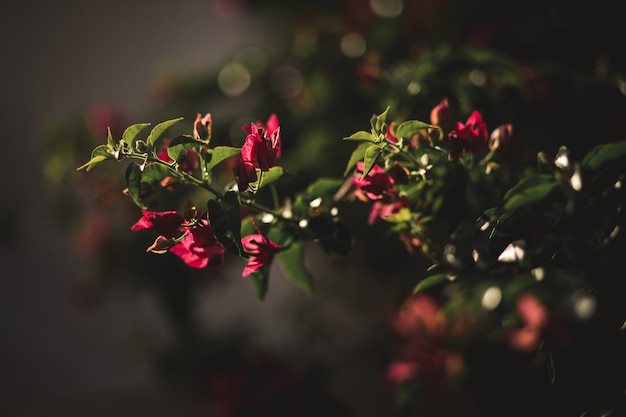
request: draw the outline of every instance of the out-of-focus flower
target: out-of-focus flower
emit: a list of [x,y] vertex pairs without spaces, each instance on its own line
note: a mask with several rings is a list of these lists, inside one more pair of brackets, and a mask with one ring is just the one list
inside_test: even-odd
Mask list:
[[454,160],[464,153],[471,153],[475,154],[483,151],[486,145],[488,137],[488,131],[480,113],[475,110],[468,118],[465,124],[458,122],[456,129],[448,134],[449,143],[451,148],[450,159]]
[[452,337],[453,327],[448,321],[440,307],[432,297],[424,294],[416,294],[407,299],[396,314],[392,323],[392,328],[403,340],[402,348],[398,355],[390,364],[387,370],[387,377],[392,382],[398,384],[411,380],[417,379],[430,389],[439,389],[459,377],[463,369],[463,360],[459,352],[447,349],[448,339]]
[[374,224],[377,219],[381,218],[383,219],[387,216],[397,213],[400,209],[404,207],[408,207],[410,203],[408,199],[403,198],[391,203],[386,204],[380,201],[375,201],[372,206],[368,219],[368,224],[370,225]]
[[549,314],[547,310],[539,300],[531,294],[527,293],[520,296],[517,301],[517,310],[523,327],[509,331],[506,337],[506,342],[513,348],[525,352],[531,352],[537,349],[543,338],[544,330],[548,323]]
[[276,161],[281,156],[281,144],[279,123],[276,115],[272,114],[265,125],[261,122],[251,123],[250,126],[244,125],[243,128],[248,133],[241,151],[241,158],[246,162],[252,163],[254,167],[266,172],[275,165]]
[[452,130],[453,126],[453,116],[447,98],[445,98],[431,110],[430,117],[430,121],[432,125],[439,126],[444,132],[448,132]]
[[498,151],[502,153],[506,153],[510,148],[513,138],[513,128],[512,124],[502,124],[495,129],[491,134],[488,142],[488,146],[491,151]]
[[359,190],[363,191],[370,200],[379,200],[386,196],[390,196],[395,195],[396,191],[394,187],[394,179],[379,166],[375,165],[369,173],[363,179],[362,176],[364,169],[364,163],[360,160],[356,165],[356,175],[351,180]]
[[242,277],[246,277],[267,265],[267,266],[271,265],[274,255],[279,252],[281,247],[277,244],[269,239],[264,235],[260,233],[257,233],[246,236],[242,238],[242,244],[245,250],[250,256],[248,263],[242,273]]

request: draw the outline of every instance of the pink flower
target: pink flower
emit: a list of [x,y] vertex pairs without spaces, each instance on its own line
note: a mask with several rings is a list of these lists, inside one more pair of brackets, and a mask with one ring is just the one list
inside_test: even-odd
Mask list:
[[368,219],[368,224],[373,225],[377,219],[382,218],[397,213],[403,207],[408,207],[409,203],[408,199],[404,198],[389,204],[385,204],[380,201],[376,201],[372,206]]
[[222,244],[218,241],[206,219],[203,219],[190,229],[188,234],[178,243],[168,250],[179,257],[189,266],[195,268],[216,267],[223,264],[225,250]]
[[542,340],[544,331],[548,323],[548,311],[532,294],[522,294],[517,301],[517,308],[520,319],[523,323],[521,328],[510,331],[506,337],[507,342],[515,349],[526,352],[531,352],[537,349]]
[[272,113],[266,125],[260,122],[253,123],[249,126],[243,126],[243,129],[249,133],[241,150],[241,156],[244,161],[251,163],[256,168],[266,171],[275,165],[276,161],[280,156],[281,152],[280,129],[276,115]]
[[152,230],[168,239],[176,237],[180,235],[180,227],[184,221],[183,217],[175,211],[158,212],[145,210],[143,212],[143,217],[136,222],[131,228],[132,231],[145,230]]
[[394,179],[383,170],[380,166],[376,165],[373,168],[363,179],[361,178],[364,171],[364,163],[360,160],[356,166],[356,176],[350,180],[356,185],[356,187],[365,193],[370,200],[379,200],[386,196],[390,196],[395,194]]
[[193,133],[195,138],[203,141],[207,141],[211,138],[212,124],[212,118],[210,113],[206,113],[203,118],[199,112],[194,123],[194,131]]
[[479,112],[475,111],[469,117],[465,124],[458,122],[456,130],[450,132],[448,136],[451,149],[450,159],[455,160],[463,153],[481,153],[487,144],[488,134],[486,126]]
[[[134,231],[141,230],[150,230],[155,232],[164,240],[169,241],[157,244],[161,239],[157,240],[148,250],[157,253],[163,253],[168,250],[179,257],[189,266],[195,268],[204,268],[208,266],[218,266],[222,264],[225,250],[222,244],[218,241],[206,219],[201,219],[190,229],[183,226],[184,218],[175,211],[156,212],[152,211],[143,211],[143,217],[130,228]],[[188,234],[177,244],[174,239],[178,238],[188,230]]]
[[279,252],[281,247],[277,244],[273,242],[261,233],[257,233],[246,236],[242,238],[242,244],[247,253],[251,255],[247,265],[242,273],[242,277],[246,277],[267,265],[267,266],[271,265],[274,255]]

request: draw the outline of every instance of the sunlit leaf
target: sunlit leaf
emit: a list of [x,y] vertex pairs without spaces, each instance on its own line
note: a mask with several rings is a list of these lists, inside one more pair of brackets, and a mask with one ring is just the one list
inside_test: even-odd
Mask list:
[[187,135],[182,135],[176,137],[170,141],[167,151],[168,155],[172,160],[177,161],[180,157],[183,152],[196,146],[202,145],[202,143],[197,141],[196,139],[191,136]]
[[178,118],[162,122],[158,124],[153,128],[148,136],[146,141],[149,146],[152,147],[154,146],[156,142],[167,129],[182,120],[183,120],[183,116]]
[[109,151],[110,148],[106,145],[100,145],[93,149],[91,154],[91,158],[88,162],[77,168],[78,171],[84,168],[88,171],[92,169],[95,165],[103,161],[110,159],[114,159],[114,157]]
[[373,128],[375,132],[380,133],[382,133],[385,126],[386,120],[387,115],[390,109],[389,105],[382,113],[377,116],[374,116],[371,121],[372,128]]
[[265,187],[279,179],[283,176],[285,172],[283,168],[279,166],[274,166],[267,171],[262,173],[261,188]]
[[374,135],[370,132],[362,131],[358,131],[347,137],[342,138],[345,140],[371,142],[375,142],[375,140]]
[[422,121],[415,120],[411,120],[402,123],[397,126],[395,130],[395,136],[399,138],[408,139],[412,138],[413,136],[417,134],[421,131],[430,129],[435,127]]
[[366,150],[371,146],[367,143],[362,143],[352,152],[351,156],[347,165],[344,173],[344,177],[349,175],[353,170],[356,164],[360,161],[364,159]]
[[130,126],[124,131],[122,137],[122,141],[131,147],[138,134],[148,126],[151,124],[149,123],[139,123]]
[[365,178],[376,164],[378,158],[382,152],[382,148],[378,145],[371,145],[366,149],[364,159],[364,166],[363,173],[361,179]]
[[233,147],[225,146],[218,146],[214,148],[209,150],[208,151],[205,157],[206,165],[206,169],[210,172],[216,165],[225,160],[229,158],[240,154],[242,149]]
[[304,263],[304,246],[302,242],[295,242],[287,250],[279,252],[278,257],[286,276],[297,284],[310,296],[313,292],[313,278]]

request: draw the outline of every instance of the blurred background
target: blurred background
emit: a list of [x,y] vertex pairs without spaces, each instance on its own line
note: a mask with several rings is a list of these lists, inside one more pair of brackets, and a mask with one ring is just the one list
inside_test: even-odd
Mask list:
[[[74,169],[86,161],[92,148],[106,140],[106,127],[118,136],[128,124],[161,121],[181,116],[189,126],[197,113],[213,113],[216,142],[233,145],[244,139],[240,126],[277,113],[283,129],[284,166],[299,173],[286,190],[297,190],[318,175],[341,175],[351,149],[340,138],[369,127],[369,117],[392,104],[397,116],[427,120],[431,108],[446,96],[462,113],[478,107],[490,127],[511,121],[523,142],[519,164],[531,162],[540,148],[553,155],[564,136],[577,156],[598,143],[625,137],[626,59],[619,30],[624,10],[620,3],[601,0],[591,7],[555,1],[359,0],[304,2],[206,0],[113,2],[15,3],[0,16],[1,72],[4,192],[0,202],[0,413],[9,416],[181,416],[229,416],[228,396],[252,393],[253,379],[273,375],[277,391],[294,390],[294,408],[278,411],[272,403],[262,415],[284,415],[306,404],[311,415],[387,416],[392,398],[380,376],[387,357],[385,319],[413,283],[400,277],[422,262],[401,254],[399,242],[372,242],[370,231],[356,230],[361,243],[349,259],[328,259],[313,246],[310,251],[318,293],[310,300],[276,268],[265,303],[257,302],[250,284],[239,277],[244,264],[235,259],[220,271],[187,271],[172,257],[153,258],[143,252],[152,237],[129,234],[140,213],[121,195],[123,172],[118,166],[87,173]],[[399,261],[391,267],[382,260],[393,253]],[[207,400],[209,391],[223,393],[219,400]],[[364,224],[365,213],[353,223]]]

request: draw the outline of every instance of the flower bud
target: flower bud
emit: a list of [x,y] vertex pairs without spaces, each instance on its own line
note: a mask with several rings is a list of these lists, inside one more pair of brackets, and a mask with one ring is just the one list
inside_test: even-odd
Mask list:
[[431,124],[442,128],[446,132],[451,130],[453,126],[453,119],[451,110],[447,99],[443,99],[440,103],[431,110],[430,117]]
[[202,141],[207,142],[211,139],[212,121],[211,113],[207,113],[203,118],[199,112],[194,123],[194,131],[193,133],[195,138]]
[[506,153],[510,148],[513,136],[513,128],[512,124],[502,124],[493,131],[490,135],[488,145],[490,150],[494,151],[498,150],[499,152]]

